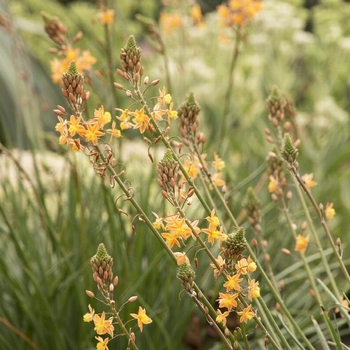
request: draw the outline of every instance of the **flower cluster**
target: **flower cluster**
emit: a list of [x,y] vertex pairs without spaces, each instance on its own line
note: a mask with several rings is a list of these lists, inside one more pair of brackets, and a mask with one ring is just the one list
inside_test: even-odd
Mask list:
[[244,24],[248,21],[252,19],[256,14],[262,10],[263,5],[260,0],[229,0],[227,4],[223,4],[219,6],[217,10],[219,15],[220,21],[220,27],[229,27],[240,26]]
[[[60,47],[50,49],[50,52],[57,54],[58,58],[54,58],[51,62],[52,80],[56,83],[60,83],[63,75],[68,69],[71,61],[75,61],[78,70],[86,72],[90,71],[96,62],[96,58],[92,56],[89,50],[81,50],[72,46],[67,37],[68,31],[62,22],[57,17],[53,17],[43,12],[41,14],[45,23],[44,28],[50,39]],[[80,31],[75,37],[73,41],[76,42],[80,40],[83,34]]]
[[[115,302],[113,298],[114,289],[118,283],[118,276],[114,277],[112,269],[113,263],[113,259],[107,252],[104,245],[101,243],[98,247],[97,253],[92,257],[90,261],[93,273],[93,278],[96,283],[98,288],[111,310],[110,317],[106,318],[107,314],[103,311],[102,313],[96,313],[94,309],[89,304],[88,306],[89,312],[82,317],[85,322],[93,322],[95,327],[97,344],[97,350],[108,350],[108,343],[117,336],[114,333],[114,323],[122,325],[122,321],[119,316],[119,313],[126,303],[137,301],[137,296],[130,297],[121,307],[118,311],[115,308]],[[139,329],[142,332],[144,324],[150,324],[153,320],[149,317],[148,317],[144,308],[139,307],[138,313],[131,313],[130,315],[132,318],[137,320]],[[127,332],[125,335],[130,341],[134,342],[135,338],[134,333]],[[87,295],[92,298],[95,298],[94,292],[86,291]],[[106,335],[107,333],[110,337],[102,338],[101,335]]]

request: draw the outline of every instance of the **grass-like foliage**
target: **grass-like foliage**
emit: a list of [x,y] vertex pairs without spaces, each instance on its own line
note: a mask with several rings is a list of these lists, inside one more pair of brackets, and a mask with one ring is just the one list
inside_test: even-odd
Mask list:
[[[0,337],[1,349],[274,349],[347,349],[350,343],[349,278],[350,179],[349,112],[349,4],[338,1],[302,6],[291,1],[230,0],[211,10],[208,5],[181,1],[166,2],[159,9],[156,1],[144,1],[132,8],[129,1],[101,1],[94,4],[76,3],[65,8],[50,0],[45,4],[32,0],[25,3],[15,1],[0,13],[1,41],[6,48],[0,76],[4,87],[0,117],[1,186],[0,191]],[[15,122],[8,117],[13,112]]]

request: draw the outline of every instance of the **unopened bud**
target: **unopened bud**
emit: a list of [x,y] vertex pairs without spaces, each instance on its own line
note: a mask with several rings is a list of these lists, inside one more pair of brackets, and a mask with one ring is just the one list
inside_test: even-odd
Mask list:
[[336,239],[336,243],[339,248],[341,245],[341,240],[339,237]]
[[149,81],[149,77],[147,75],[144,79],[144,84],[147,85]]
[[116,286],[117,286],[119,280],[118,276],[115,276],[114,280],[113,281],[113,285]]
[[80,41],[83,36],[83,32],[81,31],[79,31],[75,36],[73,39],[74,42],[76,42]]
[[133,332],[132,332],[130,334],[130,338],[134,343],[136,339],[135,333]]
[[312,288],[311,290],[310,288],[309,293],[311,296],[311,297],[315,297],[315,292]]
[[324,209],[324,207],[322,203],[319,204],[319,208],[322,212]]
[[129,298],[128,301],[129,302],[131,303],[137,300],[138,297],[137,296],[133,296]]
[[256,239],[252,239],[252,245],[255,247],[257,247],[258,243]]
[[113,293],[114,289],[114,285],[112,282],[109,286],[109,292],[112,293]]
[[291,254],[290,250],[286,249],[287,248],[282,248],[281,250],[284,254],[289,255]]
[[132,97],[132,92],[130,90],[126,90],[126,94],[128,97]]
[[159,82],[161,80],[157,79],[155,81],[154,79],[151,83],[151,86],[156,86]]
[[305,221],[303,221],[301,225],[301,229],[304,231],[307,227],[307,222]]
[[289,200],[292,199],[293,196],[292,191],[288,191],[286,194],[286,198]]
[[277,312],[278,310],[278,313],[281,309],[281,307],[279,303],[276,303],[275,308]]
[[95,294],[91,291],[87,290],[85,291],[87,295],[87,296],[91,298],[95,298]]
[[270,260],[270,255],[269,254],[265,254],[264,258],[265,262],[269,263],[271,259]]
[[285,284],[284,280],[282,280],[279,282],[279,286],[280,290],[283,290],[285,288]]
[[120,84],[116,82],[114,82],[114,85],[117,89],[122,90],[123,88],[124,87]]

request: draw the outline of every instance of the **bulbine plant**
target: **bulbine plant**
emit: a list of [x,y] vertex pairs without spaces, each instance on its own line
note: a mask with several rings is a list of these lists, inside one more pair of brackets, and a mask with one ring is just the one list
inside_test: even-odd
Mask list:
[[[114,89],[124,93],[131,101],[129,108],[115,107],[118,114],[115,118],[101,105],[92,113],[85,107],[90,95],[78,61],[70,61],[67,70],[62,73],[62,93],[70,110],[60,105],[54,110],[59,119],[55,130],[60,134],[58,143],[87,156],[96,174],[109,182],[111,189],[118,188],[135,209],[137,218],[145,224],[169,256],[182,290],[195,304],[206,320],[215,330],[226,349],[272,348],[277,349],[315,349],[348,348],[342,342],[342,329],[350,326],[347,295],[350,279],[343,257],[342,242],[332,236],[327,223],[335,214],[333,203],[319,204],[310,191],[317,184],[311,173],[305,173],[298,163],[300,141],[293,102],[274,87],[267,101],[267,113],[271,127],[265,130],[267,140],[272,146],[267,158],[267,188],[271,195],[271,200],[284,216],[286,227],[295,242],[294,250],[281,247],[284,255],[298,260],[298,268],[309,287],[309,295],[299,296],[306,300],[303,310],[295,310],[285,293],[285,282],[274,273],[273,257],[268,252],[268,242],[264,237],[261,203],[256,189],[249,188],[242,203],[245,221],[238,220],[228,201],[228,187],[224,174],[226,164],[222,155],[204,153],[208,140],[201,129],[200,106],[191,92],[177,109],[165,86],[155,93],[160,83],[159,79],[150,80],[142,64],[142,53],[132,34],[120,52],[121,69],[116,70],[119,79],[113,82]],[[113,294],[120,285],[112,270],[114,253],[102,242],[90,262],[99,294],[86,290],[87,297],[98,299],[109,311],[96,311],[89,305],[83,321],[94,323],[98,350],[108,349],[108,345],[116,336],[126,336],[128,349],[137,349],[138,336],[132,321],[136,320],[140,331],[153,320],[142,305],[127,319],[122,319],[121,312],[125,305],[136,301],[138,297],[131,295],[122,305],[116,305]],[[166,215],[155,212],[151,218],[140,203],[137,194],[125,179],[128,172],[128,161],[119,162],[114,149],[122,142],[121,138],[125,129],[138,130],[148,147],[148,158],[158,172],[153,181],[158,184],[158,190],[168,203]],[[66,29],[59,20],[45,15],[45,29],[63,53],[67,51]],[[207,288],[196,283],[196,271],[199,265],[209,267],[220,288],[212,288],[216,294],[213,302]],[[300,225],[295,224],[290,208],[295,199],[302,205],[299,214],[305,218]],[[158,164],[154,164],[153,150],[157,146],[165,153]],[[112,14],[103,10],[105,25],[110,23]],[[255,238],[248,242],[245,235],[248,229],[254,232]],[[227,17],[233,11],[234,1],[224,12]],[[316,252],[308,256],[308,248],[312,242]],[[235,327],[229,327],[227,320],[235,317]],[[239,50],[235,48],[231,76]],[[190,209],[194,206],[199,209],[195,211],[205,215],[195,215]],[[116,210],[124,214],[128,214],[116,205]],[[225,115],[229,106],[228,99],[225,104]],[[229,83],[229,100],[233,87]],[[311,209],[317,214],[313,221]],[[323,233],[316,227],[318,221]],[[222,136],[229,137],[223,129]]]

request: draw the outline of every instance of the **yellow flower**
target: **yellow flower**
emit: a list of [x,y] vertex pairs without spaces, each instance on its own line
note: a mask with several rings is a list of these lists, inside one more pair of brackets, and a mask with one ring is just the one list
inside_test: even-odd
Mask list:
[[195,4],[191,6],[190,10],[190,14],[193,21],[198,27],[202,27],[204,26],[203,17],[202,13],[201,8],[198,4]]
[[[221,256],[220,254],[217,259],[215,259],[220,267],[222,269],[225,265],[225,261]],[[216,280],[219,275],[220,273],[220,269],[219,271],[214,263],[211,263],[210,266],[213,267],[214,271],[214,277]]]
[[255,271],[257,266],[256,267],[256,263],[252,261],[252,260],[249,255],[248,260],[245,258],[240,259],[235,266],[236,270],[238,274],[242,274],[244,275],[248,273],[248,271],[251,272]]
[[260,295],[260,291],[259,282],[254,279],[253,279],[249,281],[248,292],[248,298],[251,302],[253,298],[258,298]]
[[[166,223],[165,229],[171,231],[177,238],[181,237],[184,239],[186,239],[190,237],[192,233],[192,231],[190,227],[188,227],[185,221],[185,218],[181,218],[177,215],[172,215],[167,218],[163,219],[167,224]],[[192,222],[191,223],[191,224],[197,234],[201,230],[197,227],[198,221],[196,220]]]
[[121,116],[116,118],[121,121],[121,122],[120,126],[122,130],[128,129],[133,127],[133,125],[134,124],[130,123],[130,117],[129,110],[127,109],[124,110],[117,108],[117,110],[122,112]]
[[134,112],[130,112],[128,113],[134,117],[133,122],[136,124],[132,127],[135,129],[140,129],[140,133],[143,134],[146,130],[148,127],[149,122],[150,118],[144,113],[144,109],[143,108],[139,110],[137,110]]
[[187,253],[175,252],[174,254],[176,258],[177,264],[178,265],[180,265],[185,264],[190,265],[190,262],[186,254]]
[[92,125],[94,124],[88,123],[87,124],[87,130],[85,130],[84,135],[86,142],[90,141],[94,144],[92,145],[97,145],[98,139],[98,137],[100,137],[104,135],[104,133],[99,130],[99,128],[98,124]]
[[174,14],[162,12],[160,16],[160,22],[161,26],[164,30],[165,34],[170,35],[173,30],[177,28],[181,28],[183,25],[182,19],[180,14],[172,13]]
[[271,193],[273,193],[277,191],[278,187],[278,183],[277,179],[276,179],[272,176],[270,176],[270,182],[268,186],[268,191]]
[[237,302],[238,293],[231,294],[227,293],[219,293],[219,298],[216,300],[219,301],[219,307],[222,308],[224,307],[228,309],[228,311],[229,311],[233,310],[231,309],[237,307],[238,303]]
[[88,305],[89,311],[89,313],[86,313],[83,317],[84,322],[91,322],[93,319],[95,312],[93,308],[92,308],[90,304]]
[[305,237],[299,234],[296,239],[295,251],[300,251],[304,253],[305,253],[306,250],[308,246],[309,240],[309,235]]
[[52,80],[56,83],[60,83],[62,80],[62,74],[66,72],[68,69],[70,62],[74,60],[76,62],[77,70],[80,72],[86,70],[91,70],[93,64],[96,63],[96,58],[91,55],[90,51],[84,50],[80,55],[80,49],[75,49],[71,46],[67,46],[63,52],[63,58],[59,60],[60,59],[55,59],[50,62],[52,75]]
[[62,134],[62,133],[66,132],[67,134],[67,121],[61,117],[59,116],[58,115],[59,122],[56,124],[55,129],[57,131]]
[[146,315],[146,310],[140,307],[139,308],[138,314],[133,314],[135,313],[130,314],[133,318],[137,319],[138,323],[138,326],[140,329],[142,333],[143,328],[143,324],[150,324],[152,321],[153,320]]
[[310,191],[311,188],[317,185],[317,182],[316,182],[311,179],[313,179],[313,175],[312,173],[310,174],[306,174],[301,177],[304,183],[306,188]]
[[113,137],[117,138],[122,137],[121,133],[122,132],[114,127],[116,127],[116,123],[114,120],[112,123],[112,128],[110,129],[108,129],[105,131],[111,135],[109,143],[111,143]]
[[[225,185],[225,181],[220,177],[222,177],[222,173],[220,172],[214,172],[211,178],[211,179],[213,182],[217,187],[221,187]],[[210,189],[212,189],[211,187]]]
[[224,167],[225,169],[225,163],[215,152],[214,157],[214,162],[213,160],[212,164],[215,168],[216,170],[221,171]]
[[94,110],[94,116],[93,121],[96,121],[99,126],[99,128],[103,128],[105,124],[108,124],[111,120],[111,115],[109,112],[105,112],[104,110],[104,106],[102,105],[98,110]]
[[85,131],[85,130],[84,126],[80,124],[81,122],[82,117],[79,117],[77,118],[73,115],[70,116],[70,121],[67,122],[68,126],[69,124],[69,129],[68,129],[70,136],[74,136],[77,132],[80,135],[84,135]]
[[168,124],[170,124],[170,119],[177,119],[178,117],[177,111],[173,111],[173,102],[171,102],[169,108],[167,110],[168,120]]
[[206,220],[212,225],[216,228],[216,227],[220,225],[219,217],[215,216],[215,207],[211,212],[211,216],[206,217]]
[[208,242],[212,244],[213,245],[215,241],[215,239],[218,239],[220,241],[224,241],[227,239],[227,235],[223,233],[220,231],[216,230],[216,227],[211,224],[210,224],[209,228],[205,229],[202,229],[202,232],[206,233],[208,236]]
[[110,9],[108,10],[107,10],[99,12],[98,16],[100,20],[101,24],[109,24],[113,23],[114,19],[114,10]]
[[154,223],[153,221],[153,226],[157,229],[163,228],[163,218],[159,217],[158,214],[157,214],[154,212],[152,212],[155,217],[156,217],[156,221]]
[[238,311],[237,313],[240,317],[240,323],[245,322],[245,323],[254,317],[254,311],[253,313],[252,308],[250,304],[249,306],[245,308],[241,311]]
[[99,336],[95,336],[95,337],[98,341],[97,346],[96,344],[96,349],[99,350],[109,350],[108,346],[107,345],[109,341],[109,338],[108,337],[104,339],[103,338]]
[[217,309],[217,313],[216,322],[221,323],[224,325],[226,325],[226,320],[227,322],[226,318],[228,317],[229,313],[229,311],[225,311],[223,314],[220,309]]
[[98,335],[102,335],[107,333],[113,337],[113,335],[114,327],[112,323],[113,321],[113,317],[110,317],[107,321],[105,318],[105,312],[102,312],[101,316],[100,317],[97,313],[93,316],[93,320],[95,325],[94,331],[95,330]]
[[[200,163],[200,162],[198,158],[197,157],[192,160],[193,161],[185,160],[184,163],[184,167],[189,176],[193,180],[197,178],[199,173],[200,173],[200,167],[199,169]],[[182,179],[183,181],[187,181],[183,175],[182,174]]]
[[227,293],[228,292],[232,290],[241,291],[241,286],[238,284],[243,280],[241,279],[239,274],[235,274],[237,275],[229,276],[228,274],[227,279],[227,280],[223,285],[226,289]]
[[245,24],[249,20],[253,18],[257,12],[261,11],[262,7],[262,4],[260,0],[229,0],[228,5],[220,5],[217,9],[219,15],[220,21],[220,27],[226,27],[239,26]]
[[180,243],[178,239],[181,236],[177,236],[174,232],[175,231],[172,231],[168,233],[165,232],[160,234],[165,238],[167,244],[170,249],[176,244],[179,248],[180,247]]
[[327,220],[329,220],[333,219],[336,213],[334,208],[333,207],[333,203],[327,203],[327,205],[325,211],[325,215]]

